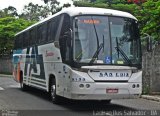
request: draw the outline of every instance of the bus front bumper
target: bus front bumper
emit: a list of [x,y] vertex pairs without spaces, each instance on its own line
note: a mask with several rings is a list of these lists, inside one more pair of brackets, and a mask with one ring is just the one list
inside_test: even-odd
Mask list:
[[[72,88],[70,97],[71,99],[80,100],[102,100],[119,99],[137,98],[141,95],[142,89],[142,84],[140,83],[72,83]],[[90,87],[87,86],[90,85]]]

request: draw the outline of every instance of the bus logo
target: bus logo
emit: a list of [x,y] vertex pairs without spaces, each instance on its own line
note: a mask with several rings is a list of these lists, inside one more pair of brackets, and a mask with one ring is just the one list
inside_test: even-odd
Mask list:
[[45,54],[46,57],[51,56],[55,55],[54,54],[53,52],[48,52],[46,49],[46,56]]
[[129,73],[122,72],[120,73],[111,73],[105,72],[103,73],[102,71],[100,74],[99,72],[99,77],[129,77]]

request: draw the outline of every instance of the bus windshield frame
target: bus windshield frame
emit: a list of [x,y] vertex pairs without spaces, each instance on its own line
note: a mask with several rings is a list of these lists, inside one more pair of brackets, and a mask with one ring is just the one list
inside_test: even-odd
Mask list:
[[78,65],[76,66],[97,65],[110,65],[127,66],[138,67],[136,68],[141,69],[141,59],[142,61],[141,45],[137,20],[129,18],[123,17],[112,16],[100,15],[82,15],[74,17],[73,22],[73,61]]

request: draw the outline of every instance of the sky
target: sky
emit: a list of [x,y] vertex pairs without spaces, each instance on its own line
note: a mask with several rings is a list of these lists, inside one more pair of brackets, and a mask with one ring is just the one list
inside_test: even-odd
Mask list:
[[[21,13],[23,9],[24,5],[29,5],[27,4],[31,2],[35,4],[43,5],[45,3],[41,0],[0,0],[0,9],[3,9],[9,7],[7,6],[12,6],[16,8],[19,14],[20,13]],[[70,0],[56,0],[58,1],[62,4],[67,3],[72,3],[72,1]]]

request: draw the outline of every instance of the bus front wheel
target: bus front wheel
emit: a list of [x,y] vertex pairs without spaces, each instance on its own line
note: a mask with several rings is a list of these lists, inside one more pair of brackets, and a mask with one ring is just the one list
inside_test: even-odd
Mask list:
[[53,78],[52,77],[50,84],[50,96],[53,103],[58,104],[59,102],[59,96],[56,95],[56,80]]

